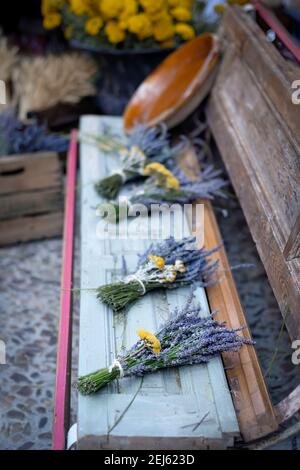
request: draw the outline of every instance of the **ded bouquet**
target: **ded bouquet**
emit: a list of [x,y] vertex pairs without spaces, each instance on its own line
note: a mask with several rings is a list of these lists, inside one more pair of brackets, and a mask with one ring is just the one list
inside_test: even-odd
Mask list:
[[108,127],[105,127],[102,132],[97,135],[82,135],[82,140],[95,145],[104,152],[113,153],[119,157],[119,168],[108,176],[102,179],[95,184],[95,188],[98,194],[107,199],[114,199],[117,195],[124,184],[132,180],[146,176],[145,169],[146,165],[154,161],[164,163],[173,162],[175,156],[182,152],[188,141],[182,135],[180,143],[172,147],[169,138],[166,126],[162,125],[156,127],[148,128],[140,124],[134,127],[133,131],[128,138],[126,143],[122,142],[118,136],[114,135]]
[[43,24],[45,29],[62,28],[67,39],[74,39],[99,47],[116,47],[129,49],[138,48],[173,47],[192,38],[201,31],[196,30],[199,24],[203,27],[203,21],[198,21],[202,16],[204,2],[189,0],[42,0],[42,6]]
[[176,308],[171,316],[155,335],[142,329],[138,330],[139,341],[128,351],[116,359],[110,367],[101,369],[85,376],[79,377],[76,386],[81,394],[88,395],[96,392],[108,384],[119,378],[131,376],[141,376],[165,368],[196,364],[206,363],[212,358],[226,351],[237,351],[245,344],[253,344],[253,342],[239,334],[242,328],[231,329],[226,328],[224,324],[214,320],[212,316],[205,318],[200,318],[200,307],[192,305],[192,296],[183,308]]
[[226,197],[223,189],[229,183],[219,176],[222,171],[214,169],[211,165],[205,167],[197,180],[190,180],[185,175],[178,167],[172,172],[162,164],[158,162],[153,162],[146,165],[143,171],[143,175],[149,177],[142,187],[134,190],[120,201],[111,201],[107,203],[102,203],[97,206],[96,215],[100,217],[107,217],[110,222],[118,223],[123,216],[126,216],[135,205],[144,205],[149,211],[154,204],[188,204],[200,199],[212,199],[217,196]]
[[207,251],[195,248],[195,238],[188,237],[177,241],[172,237],[159,244],[152,244],[140,258],[138,263],[136,272],[116,282],[102,286],[96,289],[97,297],[111,308],[114,312],[118,312],[135,301],[140,297],[153,290],[160,288],[176,288],[190,284],[195,283],[200,286],[206,286],[214,282],[206,280],[216,271],[218,262],[209,263],[208,258],[217,248]]

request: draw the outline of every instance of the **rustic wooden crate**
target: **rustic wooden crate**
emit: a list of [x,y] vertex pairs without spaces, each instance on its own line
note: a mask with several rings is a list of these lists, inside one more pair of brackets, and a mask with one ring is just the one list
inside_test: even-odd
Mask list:
[[253,19],[238,8],[228,8],[223,21],[223,32],[224,55],[217,81],[213,89],[207,112],[209,124],[217,143],[236,192],[238,196],[254,240],[281,310],[291,337],[297,339],[300,334],[300,238],[299,234],[300,224],[300,106],[292,103],[293,81],[299,79],[300,68],[285,60],[272,44],[268,43],[263,33]]
[[8,244],[61,235],[63,222],[63,187],[61,167],[58,154],[50,152],[38,153],[0,157],[0,246]]
[[[275,406],[271,403],[255,351],[255,346],[243,346],[238,353],[226,353],[222,355],[228,384],[224,380],[219,361],[192,369],[194,373],[185,378],[184,383],[172,380],[174,371],[162,376],[167,380],[163,381],[161,374],[155,374],[139,389],[135,380],[123,382],[120,388],[112,387],[90,397],[79,396],[78,425],[72,426],[71,438],[77,437],[77,447],[81,449],[119,448],[166,449],[223,448],[233,443],[233,439],[239,436],[236,418],[241,436],[250,449],[262,449],[299,431],[299,423],[274,434],[281,424],[289,420],[300,410],[300,385],[288,396]],[[141,322],[150,327],[169,311],[169,306],[181,303],[186,294],[184,290],[157,296],[153,293],[148,295],[146,304],[133,306],[126,320],[113,317],[109,309],[101,307],[93,292],[83,290],[81,300],[79,372],[85,373],[111,361],[121,344],[125,346],[133,341],[132,332]],[[129,270],[133,270],[137,250],[142,251],[144,247],[141,240],[123,242],[119,240],[99,240],[96,235],[95,206],[98,200],[92,182],[111,171],[117,163],[112,157],[108,159],[95,148],[82,144],[81,151],[81,166],[82,190],[81,205],[83,209],[81,251],[82,249],[81,282],[82,287],[91,287],[107,281],[116,273],[120,274],[123,264],[119,258],[125,254]],[[197,295],[206,316],[209,308],[218,312],[218,318],[232,328],[247,324],[224,247],[211,256],[219,261],[221,276],[219,282],[205,289],[197,289]],[[69,392],[62,388],[62,384],[67,384],[70,371],[67,362],[68,338],[65,334],[68,309],[63,303],[66,298],[62,297],[60,345],[58,353],[59,361],[54,422],[54,449],[64,449],[69,411],[67,403]],[[222,240],[210,201],[203,201],[205,212],[204,243],[207,249],[220,245]],[[71,257],[73,240],[72,217],[75,182],[71,174],[68,185],[67,210],[70,216],[65,227],[65,248],[69,255],[69,264],[64,257],[65,274],[72,271]],[[210,408],[210,413],[193,436],[182,428],[182,423],[188,421],[189,402],[197,396],[197,405],[193,406],[193,415]],[[194,151],[190,149],[182,155],[179,162],[182,168],[191,178],[197,173],[198,165]],[[102,118],[83,117],[80,129],[95,132],[99,131]],[[119,418],[128,401],[134,406],[125,424]],[[73,279],[67,275],[62,278],[62,295],[66,296]],[[105,117],[105,121],[120,131],[122,123],[116,118]],[[205,401],[200,400],[204,389],[208,394]],[[244,329],[242,335],[250,338],[250,331]],[[175,391],[182,386],[181,398]],[[168,399],[161,404],[161,394]],[[232,408],[233,401],[236,414],[235,420]],[[228,396],[228,385],[231,392],[231,402]],[[193,227],[192,221],[188,220],[189,227]],[[190,386],[194,383],[192,395]],[[148,420],[149,408],[152,413]]]
[[[161,371],[139,378],[126,378],[92,396],[78,396],[78,449],[180,449],[225,448],[233,445],[235,436],[239,436],[239,429],[233,403],[220,357],[215,357],[207,364],[183,367]],[[95,293],[85,289],[109,282],[121,273],[124,255],[129,272],[134,272],[137,260],[137,254],[143,252],[152,240],[132,239],[101,239],[97,237],[96,228],[99,221],[95,215],[95,207],[101,200],[94,190],[93,183],[98,179],[108,174],[117,163],[116,159],[101,152],[95,147],[81,143],[81,181],[82,185],[81,200],[81,288],[79,363],[79,374],[83,375],[111,363],[113,359],[122,349],[130,346],[136,341],[136,329],[142,327],[154,331],[164,321],[175,306],[184,304],[189,292],[189,287],[151,293],[137,301],[126,313],[116,315],[95,297]],[[103,123],[109,124],[118,132],[122,132],[122,122],[120,118],[86,116],[81,119],[81,132],[100,132]],[[201,304],[203,317],[209,315],[210,311],[204,287],[195,289],[196,300]],[[201,423],[196,429],[192,423]]]

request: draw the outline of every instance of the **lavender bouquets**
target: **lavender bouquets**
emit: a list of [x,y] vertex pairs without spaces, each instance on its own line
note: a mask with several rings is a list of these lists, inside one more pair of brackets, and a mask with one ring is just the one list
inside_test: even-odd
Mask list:
[[157,162],[146,164],[143,174],[150,177],[141,188],[131,192],[128,196],[121,201],[112,201],[99,204],[96,210],[96,215],[102,217],[108,212],[110,221],[118,222],[121,217],[120,205],[122,208],[123,217],[127,215],[130,208],[137,204],[142,204],[149,210],[152,204],[172,204],[176,203],[181,204],[188,204],[200,199],[212,199],[217,196],[226,197],[223,188],[229,183],[219,176],[221,172],[210,165],[202,170],[201,179],[190,181],[178,167],[172,172],[163,165]]
[[15,115],[13,110],[8,110],[0,114],[0,155],[22,154],[31,152],[48,151],[64,152],[68,149],[69,141],[67,137],[49,133],[44,125],[38,125],[35,121],[27,125],[23,124]]
[[144,169],[147,163],[154,161],[162,163],[166,163],[174,158],[175,155],[182,151],[188,141],[182,137],[181,142],[173,147],[170,144],[166,126],[162,125],[156,127],[148,128],[140,124],[135,126],[125,145],[117,136],[111,134],[110,129],[104,128],[102,133],[96,136],[92,135],[82,136],[82,140],[97,145],[102,151],[116,153],[120,158],[120,167],[107,177],[103,178],[95,184],[95,188],[99,195],[108,199],[114,199],[117,195],[123,185],[127,182],[140,177],[145,176]]
[[177,288],[194,282],[201,286],[206,286],[213,282],[206,279],[213,274],[217,268],[218,262],[209,263],[207,259],[210,254],[214,252],[217,248],[207,251],[195,248],[195,237],[188,237],[178,241],[172,238],[170,238],[161,243],[151,245],[140,258],[137,267],[137,271],[132,275],[126,277],[120,281],[105,285],[96,289],[96,293],[98,298],[112,308],[116,312],[121,310],[148,292],[158,288]]
[[238,351],[243,344],[254,344],[251,340],[245,338],[237,333],[243,328],[227,329],[223,323],[219,323],[211,317],[203,318],[199,316],[201,306],[193,306],[191,296],[184,307],[180,309],[176,308],[169,319],[155,335],[144,330],[138,330],[137,333],[140,339],[131,349],[115,360],[111,366],[79,378],[76,384],[77,388],[81,394],[88,395],[96,392],[103,387],[118,378],[133,376],[141,376],[163,368],[205,363],[215,356],[226,351]]

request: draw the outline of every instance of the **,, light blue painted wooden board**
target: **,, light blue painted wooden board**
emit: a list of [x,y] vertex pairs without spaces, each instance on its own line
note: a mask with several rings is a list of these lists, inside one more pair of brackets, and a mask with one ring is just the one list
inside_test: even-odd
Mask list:
[[[143,378],[123,378],[93,396],[79,396],[78,409],[78,448],[102,448],[191,449],[211,447],[222,448],[232,444],[234,435],[239,434],[238,426],[221,359],[215,357],[209,364],[170,369],[149,374]],[[136,329],[143,328],[155,332],[160,324],[166,319],[175,305],[184,305],[190,289],[186,287],[171,291],[152,292],[143,297],[131,307],[127,314],[115,314],[96,299],[95,293],[81,290],[80,321],[79,369],[80,376],[111,364],[116,355],[137,341]],[[135,271],[138,253],[142,253],[152,240],[101,240],[97,237],[96,228],[99,221],[95,214],[95,207],[101,200],[94,190],[93,183],[110,172],[119,165],[115,157],[103,154],[94,146],[82,142],[80,147],[81,169],[81,289],[97,287],[121,276],[123,255],[130,273]],[[99,133],[104,123],[111,125],[115,130],[122,132],[121,118],[86,116],[81,119],[80,133]],[[210,314],[204,288],[198,288],[196,292],[197,301],[201,303],[203,316]]]

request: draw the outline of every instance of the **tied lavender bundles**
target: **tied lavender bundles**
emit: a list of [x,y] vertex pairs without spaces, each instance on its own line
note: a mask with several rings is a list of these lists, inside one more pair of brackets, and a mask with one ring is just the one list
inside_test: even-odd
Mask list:
[[216,270],[218,262],[209,263],[207,259],[218,247],[208,251],[195,248],[195,237],[188,237],[178,241],[171,237],[163,242],[156,244],[152,244],[140,258],[137,266],[137,270],[134,274],[130,275],[119,281],[99,287],[96,291],[98,298],[109,306],[116,312],[121,310],[128,305],[135,301],[141,296],[157,288],[176,288],[190,284],[194,282],[199,286],[206,286],[214,281],[207,280]]
[[100,196],[107,199],[114,199],[118,194],[123,185],[130,181],[146,176],[144,170],[145,166],[153,161],[167,164],[174,160],[175,156],[182,152],[188,141],[182,136],[178,145],[171,146],[166,126],[162,124],[156,127],[147,128],[141,124],[137,124],[125,143],[105,125],[101,133],[97,135],[87,134],[81,136],[82,141],[95,145],[102,151],[106,153],[115,153],[119,158],[119,168],[106,177],[100,180],[95,183],[95,189]]
[[127,195],[123,200],[106,202],[99,204],[96,210],[96,215],[100,217],[105,217],[112,223],[118,223],[123,217],[128,215],[133,207],[142,205],[149,211],[153,205],[161,204],[159,205],[186,204],[191,203],[199,199],[214,199],[214,197],[227,197],[224,188],[228,183],[220,175],[220,170],[216,170],[213,166],[209,165],[203,168],[197,180],[193,180],[188,179],[180,168],[174,166],[173,172],[160,163],[153,162],[146,165],[144,169],[144,175],[149,177],[141,188],[136,188]]
[[79,378],[76,385],[81,394],[86,395],[94,393],[116,379],[131,376],[141,376],[163,368],[205,363],[215,356],[226,351],[238,351],[243,344],[253,344],[252,341],[240,335],[242,328],[229,329],[211,317],[205,318],[200,317],[200,306],[192,306],[192,297],[190,297],[185,306],[181,309],[176,308],[169,319],[155,335],[144,330],[137,330],[140,339],[131,349],[115,360],[111,366]]

